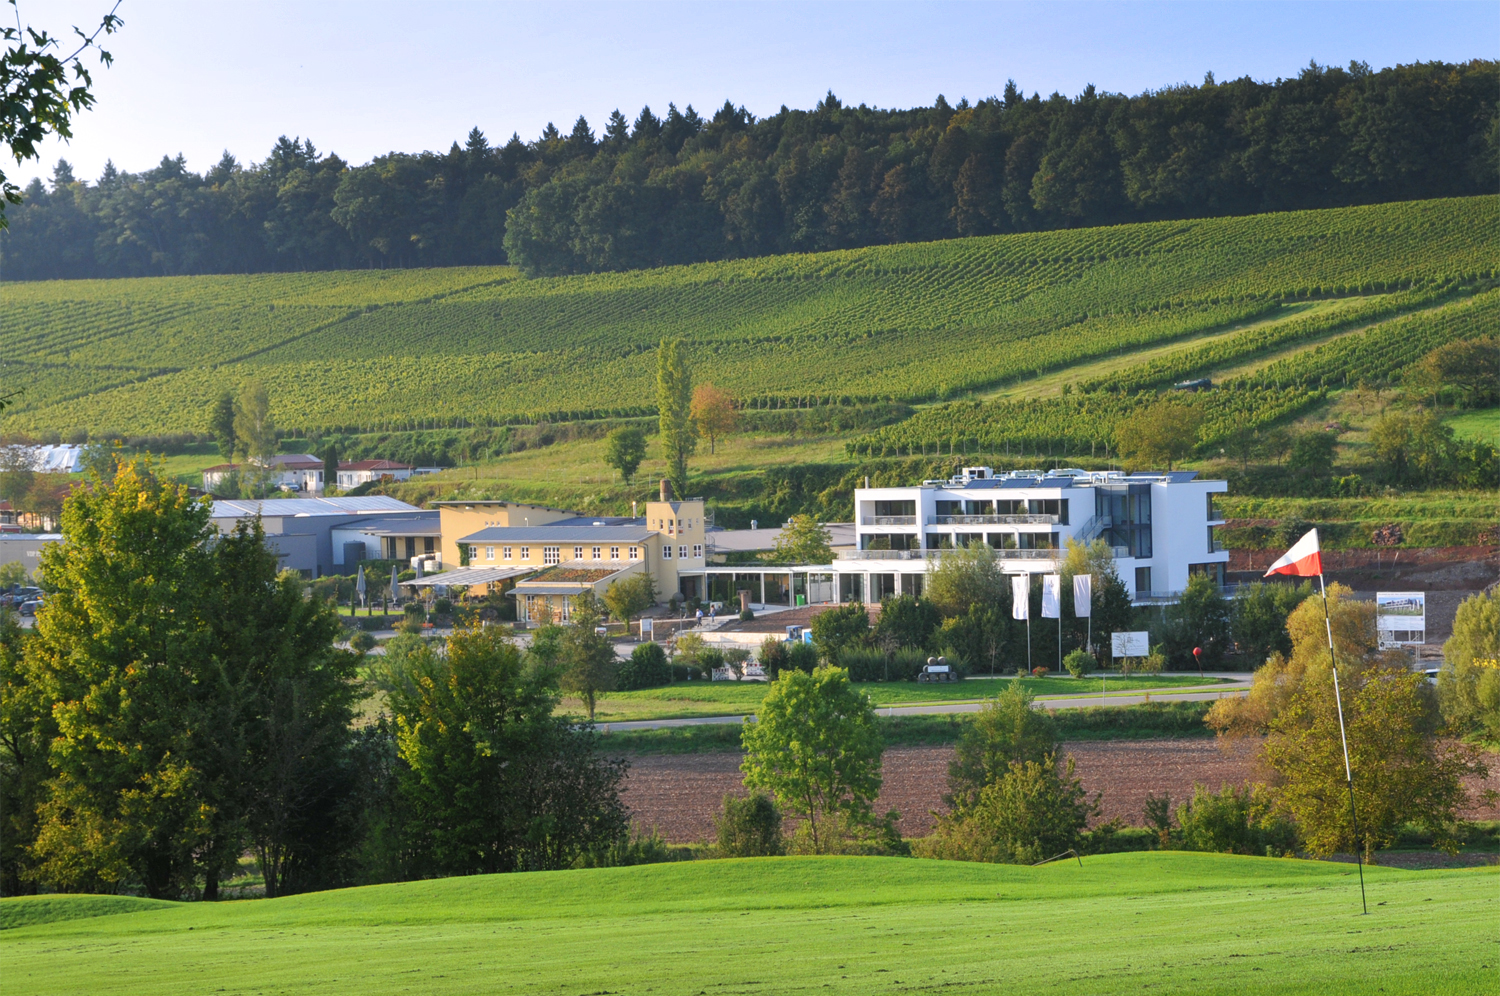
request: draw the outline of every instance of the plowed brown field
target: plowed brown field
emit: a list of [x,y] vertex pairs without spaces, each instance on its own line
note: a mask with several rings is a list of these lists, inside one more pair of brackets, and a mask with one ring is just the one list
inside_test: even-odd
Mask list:
[[[1156,740],[1068,743],[1061,748],[1075,758],[1078,776],[1089,793],[1100,792],[1104,819],[1118,817],[1128,824],[1141,825],[1145,795],[1167,793],[1176,801],[1191,797],[1195,781],[1214,787],[1258,777],[1254,742],[1243,742],[1228,754],[1212,739],[1164,739]],[[642,827],[654,827],[672,843],[708,841],[714,836],[713,817],[726,793],[743,793],[738,752],[633,757],[623,798]],[[951,747],[892,747],[885,752],[883,789],[876,810],[898,809],[900,832],[906,837],[926,835],[933,826],[932,810],[941,810],[947,770],[953,751]],[[1465,814],[1472,818],[1500,819],[1500,806],[1492,806]],[[1500,765],[1488,780],[1488,787],[1500,790]]]

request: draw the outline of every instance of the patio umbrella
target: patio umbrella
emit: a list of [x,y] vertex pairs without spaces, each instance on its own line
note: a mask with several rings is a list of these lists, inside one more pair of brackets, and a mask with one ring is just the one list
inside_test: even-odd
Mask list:
[[367,589],[364,569],[362,562],[358,569],[357,577],[355,589],[362,605],[365,601]]
[[393,564],[390,581],[390,597],[393,604],[399,603],[399,593],[398,570],[396,565]]

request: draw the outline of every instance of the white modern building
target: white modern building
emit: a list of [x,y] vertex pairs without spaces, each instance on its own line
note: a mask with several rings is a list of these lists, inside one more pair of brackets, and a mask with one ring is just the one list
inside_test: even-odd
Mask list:
[[340,489],[347,490],[369,482],[382,480],[404,481],[413,476],[414,468],[408,465],[394,461],[379,459],[340,463],[337,474],[337,485]]
[[[324,487],[324,462],[319,458],[309,454],[278,454],[270,458],[265,465],[268,485],[275,488],[312,494],[321,493]],[[213,493],[219,490],[228,476],[233,473],[244,473],[257,470],[258,466],[228,463],[208,467],[203,472],[203,490]]]
[[919,592],[930,562],[950,551],[980,543],[991,545],[1006,574],[1054,573],[1065,555],[1067,540],[1088,542],[1102,537],[1113,549],[1121,577],[1135,602],[1172,600],[1185,588],[1191,574],[1208,574],[1222,585],[1228,558],[1214,532],[1224,522],[1214,507],[1214,496],[1228,490],[1224,481],[1198,480],[1196,472],[1139,473],[1093,472],[1080,470],[1018,471],[998,475],[987,467],[969,467],[951,479],[923,481],[919,486],[855,489],[857,548],[838,552],[832,567],[839,601],[877,601],[889,595]]

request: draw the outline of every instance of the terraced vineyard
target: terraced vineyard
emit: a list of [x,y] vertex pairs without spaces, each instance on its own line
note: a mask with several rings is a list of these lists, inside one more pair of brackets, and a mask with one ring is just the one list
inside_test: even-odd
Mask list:
[[[1137,350],[1181,342],[1184,348],[1125,380],[1104,378],[1115,392],[1048,400],[1041,408],[987,409],[986,422],[1016,414],[1030,419],[1024,439],[1060,438],[1085,446],[1101,443],[1133,391],[1230,360],[1260,355],[1448,301],[1457,287],[1493,277],[1500,198],[1486,197],[912,244],[584,277],[522,280],[505,268],[202,277],[0,285],[0,348],[7,391],[22,391],[0,429],[164,432],[206,429],[208,402],[251,376],[267,383],[277,424],[290,429],[371,429],[505,423],[649,412],[654,400],[654,347],[663,336],[689,341],[698,373],[761,408],[882,399],[940,401]],[[1210,401],[1214,426],[1286,415],[1314,399],[1328,375],[1296,368]],[[965,406],[935,410],[872,441],[874,449],[911,449],[982,437],[1004,443]],[[1288,301],[1367,297],[1279,323]],[[1456,311],[1454,335],[1495,315],[1477,301],[1473,312]],[[1287,361],[1320,364],[1347,362],[1341,352]],[[1219,337],[1195,351],[1193,341],[1212,332]]]

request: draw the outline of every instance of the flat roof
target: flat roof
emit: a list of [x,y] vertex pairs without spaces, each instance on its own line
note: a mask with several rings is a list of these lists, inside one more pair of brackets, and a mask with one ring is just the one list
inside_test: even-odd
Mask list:
[[259,515],[267,517],[283,517],[341,515],[364,515],[369,516],[396,513],[422,513],[422,509],[391,497],[376,495],[356,497],[275,499],[234,499],[213,501],[212,518],[241,518]]
[[641,525],[620,526],[566,525],[542,525],[515,527],[490,526],[458,539],[463,543],[477,543],[518,542],[553,544],[627,543],[644,541],[655,532]]
[[342,530],[351,530],[370,535],[387,536],[440,535],[441,525],[438,514],[433,511],[408,517],[364,519],[346,523],[334,528]]
[[460,567],[432,575],[399,583],[405,587],[469,586],[499,581],[534,573],[537,569],[533,567]]

